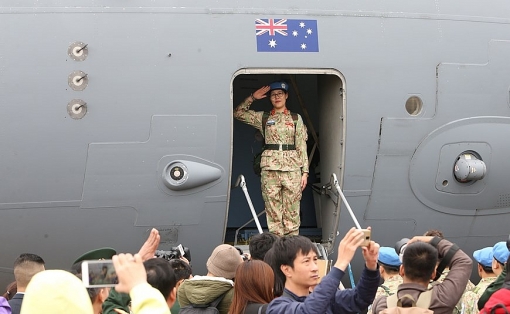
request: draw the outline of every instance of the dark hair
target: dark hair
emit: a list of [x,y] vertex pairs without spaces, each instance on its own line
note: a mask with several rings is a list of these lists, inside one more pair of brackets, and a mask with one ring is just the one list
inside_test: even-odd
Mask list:
[[267,251],[273,247],[273,245],[278,238],[275,234],[268,232],[263,232],[265,233],[255,235],[250,239],[249,246],[249,251],[252,259],[257,260],[264,260],[264,257]]
[[81,274],[82,272],[81,266],[83,261],[80,261],[80,262],[73,264],[70,269],[70,272],[75,275]]
[[390,274],[398,273],[399,271],[399,267],[386,265],[382,263],[379,263],[380,267],[382,267],[385,271],[386,272]]
[[493,266],[485,266],[480,263],[478,263],[482,268],[484,271],[485,272],[490,274],[494,273],[492,267]]
[[3,295],[3,297],[7,300],[11,300],[13,297],[17,292],[17,284],[15,280],[14,282],[12,282],[6,287],[6,291]]
[[404,272],[406,277],[413,281],[429,282],[437,264],[438,258],[438,251],[431,244],[423,242],[415,242],[408,245],[404,252],[402,261],[404,268]]
[[274,274],[272,268],[265,262],[257,260],[252,260],[241,263],[237,268],[235,276],[236,282],[235,280],[234,293],[228,314],[243,314],[249,302],[265,304],[270,303],[274,297],[273,291],[274,281]]
[[442,239],[444,239],[444,235],[443,235],[442,231],[435,229],[430,229],[423,235],[426,236],[433,236],[438,237]]
[[[86,288],[88,294],[92,304],[95,302],[96,298],[99,294],[102,288]],[[75,265],[80,265],[81,267],[81,262],[74,264],[70,271],[70,273],[74,275],[80,279],[81,280],[82,280],[82,276],[81,269],[80,267],[80,272],[77,272],[77,267],[76,269]]]
[[[299,253],[306,255],[313,251],[317,256],[318,254],[317,248],[311,241],[311,240],[303,236],[295,235],[285,236],[278,239],[274,244],[272,250],[273,268],[277,276],[281,278],[282,292],[286,281],[286,277],[281,270],[281,265],[287,265],[294,268],[294,261]],[[275,291],[275,295],[280,291]]]
[[176,281],[179,281],[183,279],[188,279],[192,274],[192,270],[190,265],[184,261],[180,259],[173,259],[169,260],[170,265],[173,270],[175,275]]
[[275,297],[280,297],[283,293],[285,281],[285,276],[281,270],[279,265],[276,264],[274,253],[274,248],[271,248],[271,249],[267,251],[264,258],[264,262],[268,264],[273,270],[275,279],[274,281],[274,285],[273,292]]
[[160,291],[166,300],[170,294],[170,293],[176,285],[176,280],[174,272],[168,261],[164,259],[160,258],[153,258],[144,262],[145,269],[147,273],[147,282],[153,287]]
[[295,235],[280,237],[274,244],[274,257],[279,269],[280,265],[286,265],[294,267],[294,261],[300,251],[303,255],[307,255],[311,250],[318,255],[318,251],[315,245],[311,241],[310,239],[303,236]]
[[27,253],[23,253],[15,260],[14,264],[14,268],[15,268],[22,265],[23,264],[31,262],[34,263],[42,265],[45,265],[45,263],[43,259],[39,256],[35,254]]
[[26,287],[34,275],[44,270],[44,266],[45,262],[41,257],[35,254],[27,253],[23,253],[15,260],[14,265],[14,273],[15,279],[17,283],[18,288],[22,288]]

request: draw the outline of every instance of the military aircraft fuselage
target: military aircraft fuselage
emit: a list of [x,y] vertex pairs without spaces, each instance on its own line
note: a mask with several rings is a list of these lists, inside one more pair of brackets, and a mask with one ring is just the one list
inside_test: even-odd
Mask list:
[[[477,1],[301,1],[288,2],[176,1],[54,1],[3,1],[0,5],[0,237],[2,241],[0,261],[0,283],[12,281],[12,263],[20,253],[29,252],[43,256],[48,268],[69,268],[73,260],[87,250],[108,246],[120,252],[136,252],[153,226],[160,230],[163,250],[181,243],[191,249],[195,274],[204,274],[206,259],[215,246],[228,240],[226,234],[252,217],[241,190],[231,189],[240,173],[244,175],[258,213],[263,210],[258,177],[251,171],[253,151],[260,148],[254,129],[233,119],[233,108],[259,87],[280,79],[295,83],[287,101],[290,110],[301,114],[309,131],[309,151],[316,145],[313,174],[302,198],[302,227],[318,230],[322,242],[331,244],[331,260],[336,258],[334,247],[354,223],[333,193],[324,188],[334,173],[362,227],[372,226],[372,239],[388,247],[398,240],[438,228],[467,252],[505,240],[509,232],[510,174],[508,135],[510,131],[509,87],[510,83],[510,3],[501,0],[489,4]],[[257,110],[270,110],[267,98],[252,105]],[[361,268],[361,254],[353,265],[356,274]]]

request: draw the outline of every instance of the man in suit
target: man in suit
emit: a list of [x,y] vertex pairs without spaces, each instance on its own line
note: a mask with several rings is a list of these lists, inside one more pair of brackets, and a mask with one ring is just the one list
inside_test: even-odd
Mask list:
[[45,270],[45,263],[43,259],[39,256],[35,254],[27,253],[23,253],[15,260],[14,265],[14,274],[17,285],[17,292],[9,302],[12,312],[12,314],[20,314],[22,304],[25,291],[30,281],[34,275],[40,272]]

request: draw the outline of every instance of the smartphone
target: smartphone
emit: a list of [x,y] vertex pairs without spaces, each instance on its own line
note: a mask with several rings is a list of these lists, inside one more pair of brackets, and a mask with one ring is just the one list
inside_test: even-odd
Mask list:
[[371,230],[367,229],[361,229],[362,232],[363,230],[365,237],[364,242],[360,245],[365,247],[369,245],[371,241]]
[[112,260],[90,260],[82,262],[82,280],[86,288],[114,287],[118,282],[118,278],[116,274]]
[[178,251],[179,250],[181,258],[182,256],[183,258],[185,254],[182,244],[179,244],[177,247]]

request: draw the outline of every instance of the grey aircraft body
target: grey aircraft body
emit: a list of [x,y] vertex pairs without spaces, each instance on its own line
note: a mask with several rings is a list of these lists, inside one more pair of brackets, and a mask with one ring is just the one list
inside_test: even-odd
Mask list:
[[[257,213],[263,210],[258,177],[252,172],[252,159],[262,143],[252,127],[233,120],[233,108],[257,88],[279,79],[291,83],[289,109],[301,114],[308,128],[312,175],[302,201],[302,233],[316,232],[331,252],[353,222],[332,189],[327,188],[334,173],[362,227],[372,226],[372,239],[389,247],[401,238],[421,234],[431,228],[440,229],[467,252],[506,239],[509,232],[510,184],[509,141],[510,127],[510,1],[435,0],[261,1],[40,1],[4,0],[0,4],[0,238],[0,284],[13,281],[12,262],[23,251],[42,255],[48,268],[69,268],[76,257],[89,250],[109,245],[120,252],[136,252],[153,226],[161,230],[163,251],[181,243],[191,250],[194,272],[204,274],[206,259],[215,246],[228,240],[227,235],[252,217],[242,191],[233,187],[239,175],[243,174]],[[270,110],[268,99],[254,103],[255,110]],[[352,263],[357,274],[361,263]]]

